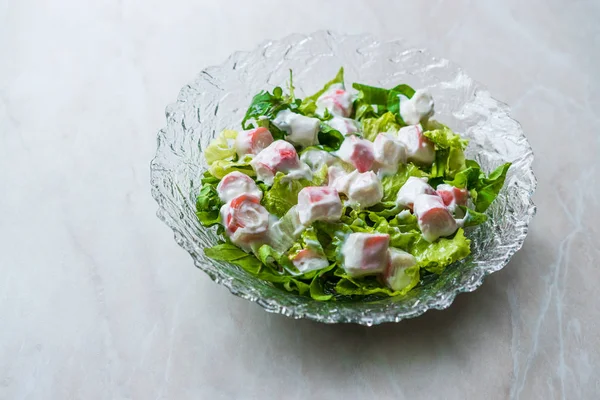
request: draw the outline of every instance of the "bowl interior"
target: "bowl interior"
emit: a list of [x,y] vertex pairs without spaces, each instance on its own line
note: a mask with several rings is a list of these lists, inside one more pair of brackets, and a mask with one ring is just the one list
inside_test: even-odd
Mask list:
[[[368,35],[348,36],[323,31],[310,35],[293,35],[279,41],[269,41],[250,52],[236,52],[221,65],[203,70],[194,81],[182,89],[175,103],[166,108],[167,126],[159,132],[157,154],[151,165],[152,192],[159,205],[158,216],[173,229],[177,242],[192,255],[196,266],[206,272],[213,280],[228,287],[232,293],[258,303],[267,310],[298,318],[304,317],[323,322],[352,322],[369,325],[417,316],[432,308],[440,309],[449,307],[457,293],[471,291],[480,285],[484,276],[502,268],[522,245],[526,235],[528,224],[535,211],[531,197],[537,183],[531,169],[533,154],[519,124],[510,118],[507,106],[494,99],[459,68],[446,60],[434,57],[422,50],[406,48],[401,41],[381,42]],[[406,83],[416,88],[428,88],[434,96],[436,113],[434,118],[471,140],[466,152],[468,158],[473,158],[488,172],[504,162],[512,162],[503,190],[487,212],[490,218],[485,224],[466,231],[472,241],[472,253],[467,259],[449,266],[439,278],[429,280],[410,292],[407,296],[360,302],[320,302],[279,289],[246,273],[236,266],[208,259],[202,250],[217,243],[216,231],[201,226],[195,217],[195,197],[199,190],[201,176],[207,167],[202,151],[223,128],[240,129],[240,122],[253,95],[260,90],[286,85],[291,68],[298,97],[311,94],[334,76],[341,65],[345,68],[346,83],[358,82],[385,87]]]

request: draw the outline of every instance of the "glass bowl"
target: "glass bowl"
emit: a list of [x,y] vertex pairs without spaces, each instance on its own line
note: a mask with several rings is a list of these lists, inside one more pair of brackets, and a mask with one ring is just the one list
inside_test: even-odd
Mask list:
[[[402,41],[380,41],[368,35],[341,35],[323,31],[308,35],[292,35],[280,40],[266,42],[250,52],[235,52],[221,65],[207,68],[180,91],[177,101],[166,108],[167,126],[159,132],[157,153],[151,164],[152,193],[159,205],[157,216],[173,229],[175,239],[192,257],[196,266],[207,274],[216,282],[225,286],[235,295],[257,303],[269,312],[278,313],[295,318],[306,318],[325,323],[354,323],[370,325],[416,317],[431,309],[448,308],[458,293],[474,291],[487,275],[502,269],[524,242],[535,207],[531,198],[537,184],[532,169],[533,153],[520,125],[509,116],[509,108],[494,98],[457,66],[446,60],[435,57],[423,50],[406,47]],[[483,225],[467,230],[467,235],[472,241],[472,254],[467,258],[448,267],[440,277],[423,282],[406,296],[359,302],[321,302],[277,288],[248,274],[237,266],[208,259],[202,250],[217,243],[215,230],[201,226],[195,215],[195,197],[199,190],[201,176],[207,167],[202,151],[222,128],[240,129],[240,122],[253,95],[260,90],[285,85],[291,68],[294,73],[294,82],[299,98],[313,93],[334,76],[341,65],[345,68],[346,83],[359,82],[382,87],[392,87],[400,83],[406,83],[416,88],[429,88],[435,100],[435,118],[470,140],[467,156],[474,159],[488,172],[506,161],[512,162],[504,188],[487,212],[489,220]]]

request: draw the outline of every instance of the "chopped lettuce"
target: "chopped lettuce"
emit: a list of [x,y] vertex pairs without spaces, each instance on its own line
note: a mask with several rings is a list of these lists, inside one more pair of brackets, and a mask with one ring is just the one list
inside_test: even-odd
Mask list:
[[252,254],[247,253],[231,243],[222,243],[212,247],[203,249],[206,256],[215,260],[229,262],[238,265],[248,272],[253,275],[257,275],[260,271],[264,264],[256,257]]
[[400,124],[398,123],[395,115],[390,112],[387,112],[381,116],[377,118],[366,118],[362,120],[363,137],[368,140],[374,141],[379,133],[392,131],[395,132],[400,128]]
[[318,134],[318,139],[321,149],[328,151],[334,151],[339,149],[345,138],[339,131],[335,129],[330,126],[325,122],[321,122],[320,126],[320,130]]
[[469,141],[460,137],[459,135],[454,133],[450,128],[434,120],[429,120],[425,128],[427,129],[422,133],[435,144],[437,148],[447,149],[448,148],[459,148],[463,150],[468,146]]
[[281,87],[275,87],[272,94],[267,91],[263,90],[254,96],[241,124],[244,129],[261,126],[261,122],[266,121],[266,124],[275,139],[282,139],[285,135],[272,124],[268,121],[273,120],[280,111],[288,109],[296,113],[300,104],[300,99],[295,99],[291,96],[284,96]]
[[470,191],[476,212],[485,212],[492,202],[494,201],[504,184],[507,172],[511,165],[511,163],[502,164],[487,176],[476,162],[472,160],[467,160],[465,169],[455,175],[453,180],[444,181],[449,184],[461,188],[466,188]]
[[219,160],[234,160],[236,157],[236,151],[233,144],[238,134],[236,130],[224,130],[211,142],[204,152],[205,158],[208,164],[210,165]]
[[432,273],[441,274],[447,266],[466,257],[470,254],[470,240],[465,237],[463,229],[460,227],[452,238],[441,238],[431,244],[421,237],[416,242],[412,247],[410,252],[417,260],[419,266]]
[[327,167],[323,166],[321,170],[314,174],[312,180],[302,179],[296,179],[292,180],[287,178],[285,174],[278,172],[274,178],[274,182],[270,189],[265,192],[262,202],[262,205],[272,214],[281,217],[287,213],[290,208],[297,204],[298,198],[298,194],[304,187],[311,186],[319,186],[323,184],[327,176]]
[[375,277],[372,276],[359,278],[355,278],[342,274],[342,277],[335,286],[335,290],[338,294],[346,296],[359,296],[374,295],[395,296],[404,295],[418,284],[420,279],[419,266],[417,265],[408,268],[404,271],[407,284],[402,290],[396,291],[385,286]]
[[196,214],[199,220],[203,225],[208,226],[217,225],[220,221],[220,209],[222,205],[215,187],[209,184],[205,184],[201,189],[196,201]]
[[359,93],[355,103],[356,112],[355,117],[358,121],[367,118],[379,117],[388,111],[395,116],[397,122],[401,125],[405,125],[400,115],[399,111],[401,98],[412,98],[415,92],[413,88],[405,84],[398,85],[391,89],[386,89],[362,84],[354,82],[353,86]]
[[511,165],[511,163],[505,163],[489,174],[487,177],[482,173],[478,182],[475,188],[476,193],[476,197],[474,200],[476,207],[476,211],[483,212],[487,209],[497,196],[502,187],[503,187],[507,172]]
[[218,179],[222,179],[223,177],[231,172],[236,171],[243,173],[251,177],[256,176],[255,172],[248,162],[229,161],[227,160],[217,160],[210,165],[209,170],[212,175]]
[[451,179],[458,173],[466,168],[464,150],[468,144],[468,140],[462,138],[446,126],[436,121],[429,121],[426,126],[423,135],[435,144],[436,154],[435,160],[431,168],[430,177],[435,178]]
[[473,226],[481,224],[487,221],[488,218],[486,214],[475,211],[464,206],[459,206],[464,214],[463,223],[463,227]]

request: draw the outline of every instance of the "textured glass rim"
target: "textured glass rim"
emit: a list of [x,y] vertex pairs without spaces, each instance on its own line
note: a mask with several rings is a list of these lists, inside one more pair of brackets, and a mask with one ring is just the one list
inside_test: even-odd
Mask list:
[[[235,280],[205,266],[205,261],[197,257],[195,245],[187,239],[173,217],[168,214],[165,206],[169,200],[161,191],[158,182],[159,171],[163,171],[160,161],[160,145],[150,166],[152,194],[159,206],[157,216],[173,230],[175,241],[192,256],[195,265],[207,274],[215,282],[228,288],[232,294],[258,304],[268,312],[281,314],[296,319],[305,318],[324,323],[355,323],[369,326],[386,322],[398,322],[402,320],[419,316],[431,309],[441,310],[449,307],[459,293],[472,292],[480,286],[486,276],[502,269],[522,246],[527,235],[530,221],[537,211],[532,199],[537,183],[532,167],[534,155],[519,123],[511,117],[508,105],[492,97],[481,83],[469,78],[477,87],[465,105],[472,105],[478,103],[479,94],[485,94],[488,101],[492,101],[497,113],[504,120],[512,122],[518,131],[514,133],[527,144],[527,151],[523,158],[524,166],[521,172],[527,175],[531,184],[527,196],[527,211],[521,226],[522,234],[516,242],[512,243],[510,250],[502,261],[494,264],[492,268],[485,269],[478,278],[455,288],[450,292],[445,292],[446,298],[436,298],[415,308],[409,312],[387,309],[385,313],[378,312],[375,316],[314,313],[304,309],[298,309],[280,304],[276,299],[264,298],[257,296],[239,285]],[[206,67],[201,71],[200,75],[223,68],[233,60],[250,54],[264,48],[265,45],[285,42],[294,43],[321,35],[326,35],[335,40],[354,38],[370,39],[377,44],[402,44],[400,40],[380,41],[370,34],[344,35],[328,31],[318,31],[307,35],[293,34],[278,40],[265,41],[251,51],[233,52],[221,65]],[[171,114],[181,106],[181,100],[166,106],[166,115]],[[437,61],[452,65],[458,72],[465,73],[462,68],[446,59],[435,57]],[[434,58],[427,50],[416,48],[406,48],[405,52],[419,52]],[[166,137],[167,129],[163,128],[159,131],[157,140],[158,144]]]

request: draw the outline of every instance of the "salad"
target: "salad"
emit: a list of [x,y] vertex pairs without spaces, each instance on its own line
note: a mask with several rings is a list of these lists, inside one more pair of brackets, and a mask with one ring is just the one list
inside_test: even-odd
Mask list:
[[249,273],[278,287],[322,301],[330,301],[404,295],[427,277],[441,274],[447,266],[470,255],[470,240],[465,236],[464,228],[483,223],[487,218],[484,213],[502,188],[510,163],[506,163],[487,175],[474,160],[465,159],[464,151],[469,143],[446,126],[434,120],[434,101],[428,90],[416,90],[403,83],[388,90],[354,82],[355,93],[346,89],[342,67],[336,76],[316,93],[303,99],[295,96],[291,70],[286,92],[280,87],[255,94],[241,124],[241,131],[224,130],[203,150],[209,168],[204,174],[196,205],[198,219],[205,227],[215,226],[223,242],[204,250],[207,257],[236,264]]

